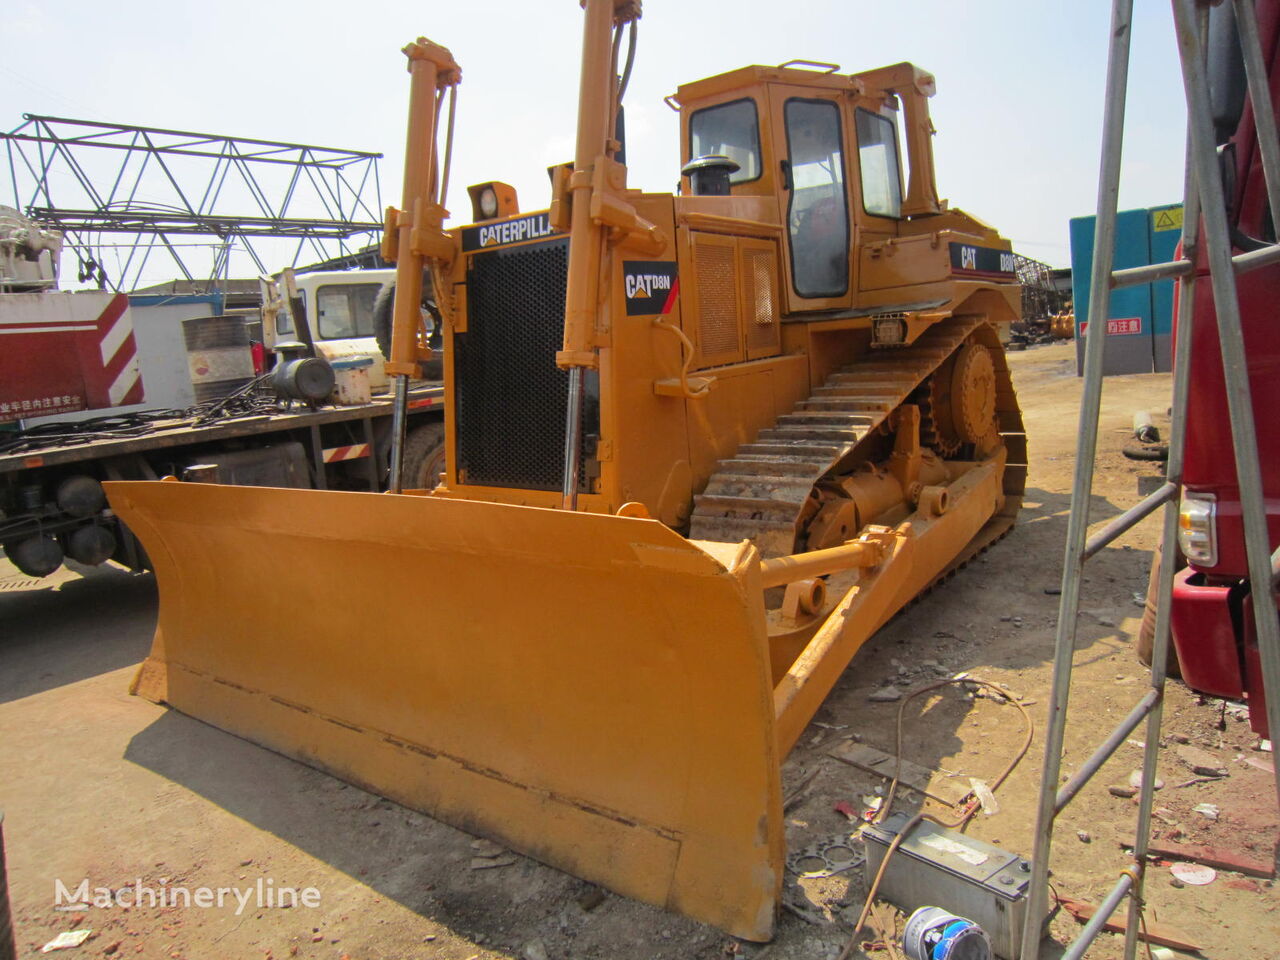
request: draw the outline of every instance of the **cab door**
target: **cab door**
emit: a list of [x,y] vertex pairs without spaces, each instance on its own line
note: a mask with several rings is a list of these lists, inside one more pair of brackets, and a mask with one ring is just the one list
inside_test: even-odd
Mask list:
[[896,105],[866,99],[851,103],[851,127],[855,148],[851,151],[849,169],[852,190],[855,231],[860,249],[865,250],[869,245],[898,235],[904,202],[903,169]]
[[770,97],[776,156],[781,157],[781,192],[786,242],[785,284],[787,312],[821,311],[851,306],[854,235],[847,170],[849,132],[844,97],[837,91],[780,85],[771,87]]

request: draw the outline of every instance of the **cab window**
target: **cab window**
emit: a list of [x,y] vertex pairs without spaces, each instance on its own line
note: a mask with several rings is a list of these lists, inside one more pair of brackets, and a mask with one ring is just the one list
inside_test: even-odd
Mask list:
[[784,114],[788,146],[791,193],[788,218],[792,263],[792,278],[796,292],[802,297],[834,297],[847,293],[849,268],[849,230],[843,165],[841,124],[837,104],[824,100],[789,99],[785,104]]
[[856,111],[856,129],[864,210],[871,215],[897,218],[901,216],[902,198],[901,175],[896,126],[891,119],[859,107]]
[[724,155],[739,164],[739,169],[730,176],[730,183],[742,183],[757,179],[761,173],[761,156],[758,119],[755,102],[749,98],[695,111],[690,120],[690,159],[710,155]]
[[361,284],[336,284],[319,287],[317,291],[318,335],[324,340],[374,336],[373,307],[380,285],[375,283]]

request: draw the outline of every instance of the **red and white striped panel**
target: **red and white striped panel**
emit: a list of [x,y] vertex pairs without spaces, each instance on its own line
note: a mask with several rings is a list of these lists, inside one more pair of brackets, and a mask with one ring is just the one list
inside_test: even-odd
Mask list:
[[370,456],[370,445],[366,443],[323,449],[323,462],[328,463],[338,462],[363,458]]
[[145,398],[127,295],[115,293],[87,291],[7,294],[0,298],[0,421],[139,403]]
[[[106,387],[110,407],[142,402],[143,388],[132,322],[128,309],[128,297],[124,294],[117,294],[97,318],[96,324],[103,383]],[[86,383],[91,384],[91,379],[87,374]]]

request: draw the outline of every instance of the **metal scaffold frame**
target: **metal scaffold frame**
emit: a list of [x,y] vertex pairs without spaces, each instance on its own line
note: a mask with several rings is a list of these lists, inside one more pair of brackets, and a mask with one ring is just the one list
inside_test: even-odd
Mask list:
[[1069,297],[1057,289],[1053,279],[1052,268],[1047,264],[1016,253],[1014,258],[1016,278],[1023,289],[1022,297],[1023,323],[1047,323],[1049,319],[1063,310]]
[[[259,274],[284,265],[267,263],[254,244],[266,238],[296,238],[292,266],[303,258],[323,260],[351,255],[375,241],[382,227],[378,161],[383,154],[294,143],[27,114],[22,125],[0,136],[5,142],[14,205],[32,219],[64,233],[67,246],[80,258],[80,281],[119,291],[136,287],[156,249],[167,252],[178,275],[195,286],[192,292],[214,292],[227,277],[233,250],[247,254]],[[193,247],[215,250],[207,275],[194,265]],[[106,251],[123,247],[117,270],[105,272]],[[210,237],[206,243],[174,243],[174,236]]]
[[[1176,566],[1178,502],[1184,459],[1196,261],[1203,245],[1215,301],[1246,547],[1270,730],[1280,730],[1280,626],[1272,593],[1273,571],[1235,274],[1280,261],[1280,243],[1233,256],[1216,150],[1205,65],[1207,5],[1196,0],[1171,0],[1187,103],[1188,139],[1182,256],[1173,262],[1112,272],[1132,18],[1132,0],[1113,0],[1089,317],[1106,317],[1113,289],[1175,277],[1179,286],[1171,432],[1166,479],[1159,489],[1088,536],[1090,502],[1097,444],[1105,336],[1087,336],[1079,435],[1056,639],[1052,701],[1047,729],[1028,910],[1020,960],[1037,960],[1048,901],[1048,873],[1055,819],[1145,719],[1146,732],[1133,857],[1088,923],[1060,957],[1064,960],[1080,959],[1123,901],[1130,900],[1124,947],[1125,960],[1133,960],[1138,946],[1170,636],[1170,605]],[[1121,723],[1066,782],[1059,787],[1084,562],[1160,507],[1165,508],[1150,687]],[[1280,146],[1252,0],[1233,0],[1273,221],[1280,224]]]

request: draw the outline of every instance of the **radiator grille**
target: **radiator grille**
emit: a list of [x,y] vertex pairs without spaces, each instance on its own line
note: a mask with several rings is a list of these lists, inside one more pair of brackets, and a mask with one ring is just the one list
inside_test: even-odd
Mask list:
[[[555,366],[555,355],[562,345],[567,267],[568,239],[559,239],[526,246],[472,254],[467,275],[467,333],[454,334],[455,418],[457,430],[457,460],[461,483],[554,491],[562,488],[563,456],[568,374]],[[590,370],[584,378],[586,390],[583,431],[584,477],[592,470],[587,456],[594,454],[599,419],[598,376]]]
[[697,278],[699,318],[699,364],[703,366],[735,362],[743,359],[739,336],[735,251],[732,240],[702,236],[697,238],[695,245],[695,266]]

